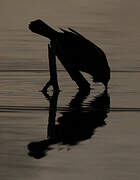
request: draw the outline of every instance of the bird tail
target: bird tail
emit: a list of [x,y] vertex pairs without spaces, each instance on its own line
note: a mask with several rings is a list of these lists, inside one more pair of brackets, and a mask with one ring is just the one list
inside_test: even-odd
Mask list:
[[32,22],[29,24],[29,29],[33,32],[46,37],[50,39],[50,40],[55,39],[58,33],[57,31],[56,31],[52,28],[46,24],[41,20],[37,20]]

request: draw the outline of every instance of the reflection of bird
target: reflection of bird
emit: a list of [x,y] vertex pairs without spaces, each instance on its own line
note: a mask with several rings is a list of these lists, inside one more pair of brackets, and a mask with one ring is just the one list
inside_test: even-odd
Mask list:
[[107,113],[109,112],[110,104],[110,99],[106,91],[102,94],[98,96],[85,107],[82,106],[83,101],[86,99],[89,94],[89,92],[84,92],[79,91],[76,95],[74,99],[70,102],[68,110],[61,113],[63,115],[57,119],[58,124],[55,124],[56,105],[57,103],[58,94],[54,94],[50,100],[49,122],[48,127],[48,138],[45,140],[37,142],[33,142],[28,145],[29,153],[29,155],[33,156],[36,158],[40,158],[44,156],[45,156],[45,152],[51,150],[50,146],[54,144],[72,145],[76,145],[77,144],[81,141],[91,138],[94,133],[95,133],[95,128],[100,127],[105,125],[105,118],[107,118]]
[[[93,81],[96,82],[102,82],[105,86],[107,89],[107,85],[110,78],[110,69],[108,65],[106,57],[104,53],[101,49],[74,30],[70,28],[68,29],[71,31],[68,31],[61,29],[64,32],[57,32],[42,21],[41,20],[37,20],[30,23],[29,28],[32,32],[39,34],[46,37],[50,39],[51,41],[55,46],[55,53],[58,58],[61,62],[70,75],[72,79],[76,82],[79,87],[84,88],[84,86],[81,81],[77,80],[82,76],[79,71],[82,71],[88,73],[93,76]],[[88,84],[84,83],[88,86],[90,85]]]

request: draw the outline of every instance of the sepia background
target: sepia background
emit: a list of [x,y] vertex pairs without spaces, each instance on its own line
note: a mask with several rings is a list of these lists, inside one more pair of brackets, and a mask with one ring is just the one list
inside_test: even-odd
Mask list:
[[[89,180],[126,180],[139,179],[140,153],[140,143],[139,139],[140,133],[140,53],[140,25],[139,21],[140,13],[140,2],[136,0],[127,0],[122,1],[118,0],[59,0],[23,0],[0,0],[0,146],[0,180],[46,180],[44,179],[57,180],[72,179]],[[54,145],[54,149],[47,154],[44,158],[38,160],[28,155],[27,145],[31,142],[36,141],[40,141],[47,138],[48,111],[49,103],[44,97],[40,91],[47,81],[49,80],[48,55],[47,45],[50,40],[32,33],[28,30],[28,25],[32,20],[41,19],[54,28],[59,31],[59,28],[66,28],[71,27],[82,34],[103,49],[107,56],[108,61],[111,68],[111,79],[109,84],[110,104],[110,112],[105,120],[107,125],[97,128],[92,138],[85,141],[81,141],[77,146],[66,146]],[[59,85],[62,91],[59,94],[56,118],[60,117],[62,112],[67,112],[69,103],[75,95],[78,90],[74,82],[72,81],[58,60],[57,64]],[[93,84],[91,77],[84,74],[92,85],[92,89],[89,96],[85,101],[84,106],[98,95],[103,92],[103,86],[100,84]]]

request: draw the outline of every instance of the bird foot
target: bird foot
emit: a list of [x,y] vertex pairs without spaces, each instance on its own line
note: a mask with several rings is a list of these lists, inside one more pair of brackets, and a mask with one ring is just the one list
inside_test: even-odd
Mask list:
[[60,91],[59,87],[57,83],[53,83],[53,81],[51,80],[49,81],[48,81],[46,85],[45,85],[41,91],[43,93],[47,92],[48,88],[51,86],[53,86],[53,91],[58,92]]

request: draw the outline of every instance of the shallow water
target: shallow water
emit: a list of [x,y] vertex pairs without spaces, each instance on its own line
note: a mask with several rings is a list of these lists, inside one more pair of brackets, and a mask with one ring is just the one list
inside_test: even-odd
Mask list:
[[[40,2],[31,0],[22,2],[15,0],[12,1],[6,0],[0,2],[0,20],[1,24],[0,29],[0,109],[0,142],[1,146],[0,151],[0,179],[4,180],[47,179],[59,180],[68,179],[98,179],[123,180],[140,179],[139,171],[140,161],[139,151],[140,145],[139,139],[140,133],[139,129],[140,125],[140,94],[139,75],[140,77],[139,44],[140,40],[139,31],[140,26],[137,20],[140,14],[139,9],[140,4],[137,0],[132,1],[128,0],[122,2],[117,0],[83,1],[63,1],[59,2],[55,1],[44,0]],[[62,136],[56,143],[52,143],[50,149],[46,149],[46,154],[41,159],[36,159],[30,154],[27,146],[32,142],[44,142],[47,138],[48,134],[49,116],[49,108],[50,104],[40,91],[45,84],[49,79],[47,46],[48,40],[31,33],[28,29],[28,23],[36,18],[40,18],[47,22],[55,28],[62,27],[72,27],[84,35],[103,49],[107,55],[112,72],[108,91],[110,100],[110,109],[108,104],[104,104],[108,108],[98,113],[98,101],[96,98],[103,93],[103,86],[100,84],[93,84],[90,76],[84,74],[88,80],[92,83],[92,89],[89,95],[83,100],[83,107],[79,114],[79,109],[70,105],[70,102],[76,98],[77,88],[71,80],[60,63],[58,61],[58,77],[61,91],[58,96],[56,118],[56,127],[60,128],[58,119],[67,120],[76,117],[80,119],[82,116],[88,118],[91,114],[96,124],[92,124],[92,132],[88,137],[85,130],[82,135],[76,134],[77,139],[76,144],[62,143]],[[72,129],[68,135],[72,135],[76,132]],[[98,118],[103,119],[99,124]],[[85,127],[89,127],[88,125],[85,120]],[[52,95],[51,89],[48,94]],[[72,113],[75,109],[75,114]]]

